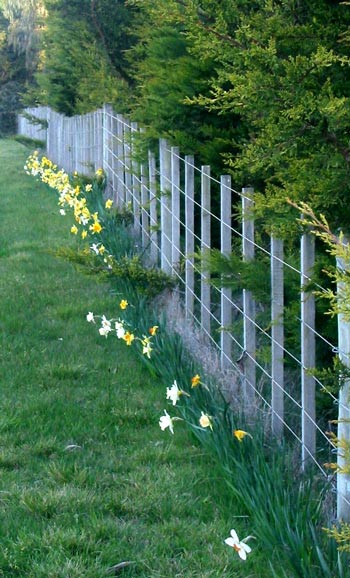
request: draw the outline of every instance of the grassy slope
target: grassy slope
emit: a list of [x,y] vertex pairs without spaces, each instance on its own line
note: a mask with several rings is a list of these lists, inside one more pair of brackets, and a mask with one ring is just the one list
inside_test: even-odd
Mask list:
[[0,380],[1,384],[0,439],[0,478],[1,524],[0,574],[7,577],[46,578],[97,578],[105,576],[108,568],[122,561],[136,562],[120,571],[122,576],[165,577],[260,577],[258,551],[244,564],[222,542],[237,521],[221,481],[216,479],[214,466],[183,428],[178,427],[175,437],[159,430],[158,421],[165,406],[164,395],[166,384],[154,383],[127,347],[113,338],[105,339],[84,319],[88,310],[114,316],[117,303],[106,285],[76,272],[71,264],[55,257],[54,249],[72,242],[67,225],[57,211],[55,194],[25,175],[22,168],[29,149],[11,141],[0,141],[1,182],[0,187]]

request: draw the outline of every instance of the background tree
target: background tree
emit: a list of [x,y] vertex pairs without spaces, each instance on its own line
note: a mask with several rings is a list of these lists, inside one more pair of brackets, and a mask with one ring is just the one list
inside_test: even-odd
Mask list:
[[110,102],[120,108],[127,99],[132,81],[129,75],[124,52],[132,45],[133,34],[132,22],[134,9],[126,7],[125,1],[105,0],[44,0],[48,15],[43,42],[43,51],[40,71],[37,75],[39,90],[37,96],[42,103],[50,105],[56,110],[70,115],[86,112],[100,106],[105,102]]

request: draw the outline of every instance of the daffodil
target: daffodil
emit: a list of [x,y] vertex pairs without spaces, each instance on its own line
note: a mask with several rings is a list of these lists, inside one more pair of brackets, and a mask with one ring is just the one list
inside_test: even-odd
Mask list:
[[121,300],[119,305],[122,310],[125,310],[126,309],[128,305],[128,301],[124,299]]
[[87,192],[91,192],[92,188],[92,184],[87,184],[85,188],[86,193]]
[[111,209],[111,208],[113,205],[113,200],[111,199],[107,199],[109,200],[106,200],[105,204],[105,208],[107,209]]
[[95,321],[93,312],[88,312],[88,314],[86,316],[86,320],[89,322],[95,323]]
[[152,326],[149,330],[149,332],[151,336],[155,336],[159,326],[156,325]]
[[99,249],[97,244],[93,243],[90,247],[91,251],[92,251],[97,255],[99,255]]
[[182,393],[182,392],[178,387],[176,380],[175,379],[171,387],[166,389],[166,399],[168,399],[172,401],[173,406],[175,406]]
[[199,419],[199,422],[202,428],[207,428],[209,427],[212,431],[212,421],[210,417],[202,411],[201,410],[201,415]]
[[93,234],[100,233],[102,229],[102,228],[101,224],[97,221],[96,221],[91,225],[90,225],[89,229],[91,230]]
[[65,216],[66,215],[66,211],[62,208],[61,207],[60,211],[59,211],[62,216]]
[[77,235],[78,231],[78,229],[76,225],[73,225],[71,228],[71,233]]
[[191,378],[191,387],[193,388],[199,385],[200,383],[200,377],[197,373],[195,376]]
[[115,327],[117,338],[122,339],[124,339],[126,332],[126,331],[122,322],[118,321],[115,322]]
[[252,437],[249,433],[243,430],[238,430],[240,429],[233,431],[233,435],[237,438],[239,442],[243,442],[242,441],[246,435],[247,436]]
[[133,342],[135,338],[134,334],[131,333],[127,331],[124,336],[123,338],[127,345],[130,346],[132,342]]
[[88,233],[86,230],[83,230],[81,234],[82,239],[85,239],[87,237]]
[[173,423],[173,418],[170,417],[166,410],[164,410],[164,414],[166,415],[160,417],[159,424],[160,427],[162,431],[163,431],[168,428],[172,434],[174,434]]
[[143,355],[146,355],[150,360],[151,354],[151,353],[153,350],[151,346],[150,338],[148,337],[144,337],[141,341],[142,347],[142,351]]
[[241,542],[239,539],[237,533],[234,529],[231,529],[231,533],[230,531],[231,536],[229,538],[225,539],[225,543],[236,551],[242,560],[246,560],[247,556],[247,554],[251,552],[251,548],[247,545],[245,541],[247,540],[252,536],[249,536],[243,540]]

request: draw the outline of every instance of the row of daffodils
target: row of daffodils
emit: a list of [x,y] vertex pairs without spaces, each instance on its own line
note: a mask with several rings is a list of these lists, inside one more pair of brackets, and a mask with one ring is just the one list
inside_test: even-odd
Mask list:
[[[45,156],[40,157],[38,152],[34,152],[27,160],[25,167],[27,174],[38,178],[58,192],[58,204],[60,214],[64,216],[69,212],[73,214],[74,222],[70,229],[71,233],[89,242],[89,248],[92,253],[103,260],[107,267],[111,267],[114,257],[110,254],[103,243],[99,241],[99,236],[103,230],[103,222],[104,216],[94,209],[88,199],[96,186],[100,186],[105,176],[101,168],[96,172],[92,182],[82,185],[75,174],[71,180],[67,173],[55,165]],[[97,326],[100,336],[107,338],[110,334],[122,341],[128,346],[136,346],[140,348],[140,353],[150,359],[155,348],[154,339],[159,328],[156,324],[150,327],[147,334],[138,335],[137,329],[129,325],[122,315],[130,305],[126,299],[121,299],[119,304],[120,314],[117,318],[108,319],[105,315],[97,315],[92,312],[88,312],[86,318],[88,322]],[[193,388],[208,388],[201,380],[200,374],[196,374],[192,378],[187,391],[179,386],[176,380],[166,389],[165,398],[172,407],[169,411],[173,414],[177,405],[183,397],[190,398]],[[229,537],[225,539],[225,543],[235,551],[243,561],[252,550],[246,542],[253,536],[249,536],[242,540],[239,539],[236,530],[232,529]],[[198,416],[196,424],[190,424],[192,428],[198,428],[210,435],[215,425],[213,419],[203,407]],[[159,417],[159,425],[162,431],[168,430],[173,435],[175,421],[185,421],[183,417],[171,415],[164,408],[164,414]],[[232,436],[240,443],[250,434],[243,430],[235,429]],[[108,198],[103,204],[103,209],[106,213],[112,209],[113,201]]]

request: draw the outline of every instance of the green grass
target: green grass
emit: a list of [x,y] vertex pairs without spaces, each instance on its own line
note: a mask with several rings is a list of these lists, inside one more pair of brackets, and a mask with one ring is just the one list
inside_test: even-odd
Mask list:
[[223,543],[233,526],[244,536],[250,529],[235,503],[212,458],[206,454],[187,430],[178,423],[175,436],[160,430],[158,420],[165,407],[165,383],[150,376],[132,350],[115,339],[104,339],[84,319],[88,310],[114,316],[121,296],[112,294],[108,284],[81,274],[72,264],[56,256],[57,249],[75,244],[66,221],[58,213],[55,193],[25,174],[22,167],[30,151],[23,145],[10,140],[0,142],[1,177],[0,190],[0,365],[1,369],[0,426],[0,576],[28,578],[103,578],[114,565],[124,561],[133,562],[118,571],[118,575],[153,578],[184,577],[268,578],[267,562],[257,544],[252,542],[253,552],[245,564]]

